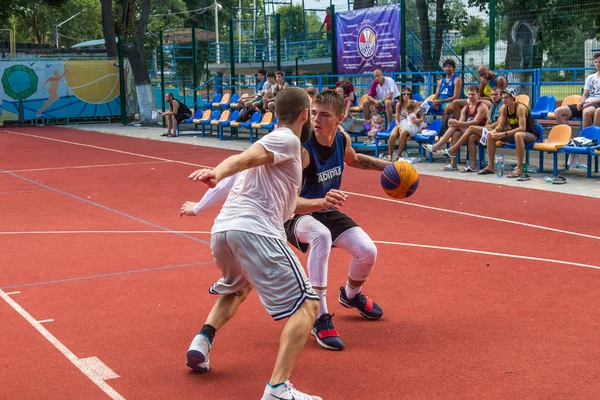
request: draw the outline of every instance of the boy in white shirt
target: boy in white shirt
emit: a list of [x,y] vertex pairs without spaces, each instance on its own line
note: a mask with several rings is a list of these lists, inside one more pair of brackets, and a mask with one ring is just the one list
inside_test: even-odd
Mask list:
[[[280,348],[272,375],[265,388],[262,399],[317,400],[322,398],[301,393],[288,382],[291,371],[303,349],[318,312],[317,296],[304,272],[302,266],[287,244],[283,223],[293,215],[298,199],[297,195],[302,176],[301,137],[308,139],[310,134],[309,101],[307,93],[299,88],[282,89],[276,99],[278,128],[261,139],[243,153],[229,157],[213,169],[200,169],[191,174],[189,178],[206,184],[211,188],[227,177],[238,174],[222,209],[215,220],[211,233],[211,250],[223,277],[209,289],[210,293],[219,295],[201,330],[194,338],[186,354],[188,366],[198,372],[207,372],[209,368],[209,356],[215,334],[234,315],[253,287],[257,292],[263,305],[275,320],[288,318],[280,339]],[[182,207],[182,214],[189,215]]]

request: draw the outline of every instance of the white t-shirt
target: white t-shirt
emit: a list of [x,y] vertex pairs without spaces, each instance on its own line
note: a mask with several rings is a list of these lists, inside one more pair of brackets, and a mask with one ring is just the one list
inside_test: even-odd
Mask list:
[[589,90],[589,94],[585,102],[586,103],[596,100],[600,100],[600,77],[598,73],[594,73],[585,78],[584,90]]
[[302,174],[301,149],[300,139],[288,128],[279,128],[257,141],[254,145],[261,145],[268,151],[274,153],[274,163],[252,168],[241,172],[237,178],[212,228],[212,233],[234,230],[250,232],[260,235],[279,239],[286,241],[284,222],[291,218],[296,207]]
[[393,99],[397,98],[400,94],[397,86],[393,79],[388,77],[384,77],[384,81],[383,85],[377,84],[376,89],[377,95],[377,99],[381,100],[385,98],[389,93],[393,93],[392,98]]

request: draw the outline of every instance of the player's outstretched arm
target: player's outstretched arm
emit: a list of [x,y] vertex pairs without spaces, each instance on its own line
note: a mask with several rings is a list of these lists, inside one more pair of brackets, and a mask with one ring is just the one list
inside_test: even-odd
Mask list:
[[234,174],[218,182],[214,188],[211,188],[207,191],[199,202],[187,201],[183,204],[180,210],[180,218],[184,215],[189,216],[195,216],[201,212],[225,201],[236,179],[239,174]]
[[235,174],[246,169],[257,167],[261,165],[270,164],[274,163],[274,154],[266,149],[259,143],[256,143],[243,152],[234,156],[230,156],[213,169],[200,169],[192,173],[188,178],[195,181],[200,181],[212,188],[216,186],[217,182],[227,177]]
[[355,152],[351,145],[351,140],[348,134],[345,134],[346,138],[346,149],[344,157],[344,162],[349,166],[361,169],[372,169],[376,170],[383,171],[390,162],[380,159],[379,159]]

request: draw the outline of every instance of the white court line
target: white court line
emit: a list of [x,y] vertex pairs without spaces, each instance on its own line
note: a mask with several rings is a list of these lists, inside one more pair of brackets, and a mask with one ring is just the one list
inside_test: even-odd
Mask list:
[[5,171],[5,173],[31,172],[44,171],[54,170],[77,169],[95,168],[104,167],[126,166],[139,165],[152,164],[167,163],[171,163],[168,161],[147,161],[149,162],[129,163],[110,164],[96,165],[74,166],[41,168],[29,169],[15,170]]
[[22,292],[18,291],[13,291],[15,292],[7,292],[4,294],[9,295],[19,294]]
[[53,322],[56,320],[52,319],[47,319],[43,320],[38,320],[37,322],[41,324],[49,322]]
[[501,257],[513,258],[554,263],[589,268],[600,270],[600,266],[593,265],[559,260],[542,258],[527,256],[500,253],[476,250],[440,246],[398,242],[378,241],[374,241],[374,243],[401,246],[423,248],[469,253],[471,253],[496,256]]
[[[376,199],[385,201],[394,202],[427,209],[484,219],[523,226],[560,233],[600,240],[599,236],[590,235],[576,232],[558,229],[539,225],[531,224],[509,220],[481,215],[440,208],[412,203],[391,199],[348,191],[347,193],[368,198]],[[173,160],[117,150],[79,143],[34,135],[5,130],[4,132],[25,136],[60,142],[70,144],[127,154],[181,164],[209,168],[213,167]]]
[[29,134],[21,133],[13,131],[8,130],[4,130],[4,132],[18,135],[52,141],[63,143],[70,144],[78,146],[91,148],[124,154],[140,157],[163,161],[173,163],[192,166],[207,168],[214,168],[209,166],[198,164],[185,162],[147,155],[119,150],[103,147],[91,145],[75,142],[52,138]]
[[87,366],[86,359],[80,359],[47,330],[40,322],[35,319],[6,293],[0,289],[0,297],[4,300],[40,333],[58,350],[95,384],[113,400],[125,399],[109,385],[104,380],[103,376]]
[[192,234],[210,234],[210,231],[159,231],[155,230],[153,231],[149,230],[131,231],[105,230],[92,231],[91,229],[86,231],[29,231],[31,232],[24,231],[16,232],[18,231],[10,232],[0,232],[0,235],[36,235],[59,234],[140,234],[144,233],[161,234],[171,234],[175,233]]
[[446,209],[413,203],[387,198],[347,191],[344,191],[345,193],[368,198],[397,203],[399,203],[410,206],[451,213],[460,215],[506,223],[529,227],[544,230],[571,235],[584,237],[593,239],[600,240],[600,236],[596,236],[582,233],[564,230],[538,225],[521,222],[493,217]]

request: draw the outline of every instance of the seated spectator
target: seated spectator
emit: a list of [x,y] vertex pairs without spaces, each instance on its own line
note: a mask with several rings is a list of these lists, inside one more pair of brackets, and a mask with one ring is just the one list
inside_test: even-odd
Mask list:
[[[409,131],[401,128],[402,123],[406,120],[411,112],[409,109],[409,105],[413,103],[413,95],[411,87],[406,87],[402,89],[400,101],[396,105],[396,125],[390,134],[388,141],[388,160],[393,161],[402,156],[408,137],[415,137]],[[424,121],[424,117],[420,109],[416,113],[416,117],[421,121],[420,124],[421,129],[425,126]],[[399,145],[397,155],[399,156],[395,157],[393,156],[396,140],[399,140]],[[414,102],[418,107],[419,103]]]
[[444,61],[443,67],[446,75],[438,81],[438,83],[435,94],[431,96],[427,99],[430,110],[438,112],[443,110],[445,114],[451,114],[451,108],[446,110],[454,100],[459,99],[462,91],[462,79],[454,72],[456,65],[453,59],[448,59]]
[[[501,93],[507,86],[507,81],[505,77],[501,76],[494,72],[490,71],[489,67],[482,65],[478,68],[478,74],[480,78],[479,93],[479,98],[488,108],[492,108],[491,91],[493,87],[498,87]],[[457,99],[452,102],[452,110],[455,115],[459,115],[461,110],[467,103],[467,99]]]
[[368,128],[368,140],[364,144],[374,144],[376,139],[377,133],[378,133],[384,130],[384,122],[383,118],[377,111],[376,107],[372,105],[371,114],[371,119]]
[[272,97],[267,104],[267,106],[268,110],[272,112],[274,115],[275,111],[275,97],[279,91],[280,91],[290,86],[289,85],[285,80],[283,71],[277,71],[275,75],[276,75],[276,84],[272,91],[273,95]]
[[456,156],[449,153],[448,150],[441,151],[441,147],[449,140],[452,139],[452,143],[456,143],[469,127],[478,125],[482,127],[486,125],[489,110],[485,104],[479,100],[479,88],[476,86],[470,86],[467,93],[468,99],[468,105],[462,109],[459,120],[451,119],[447,122],[449,127],[442,137],[435,144],[422,145],[429,151],[449,156],[451,161],[444,169],[445,171],[457,170],[456,160]]
[[264,107],[273,97],[273,92],[276,85],[276,76],[274,72],[270,72],[266,74],[267,78],[267,81],[263,87],[264,93],[258,96],[256,100],[251,103],[255,110],[262,113],[264,112]]
[[257,71],[257,75],[256,90],[254,95],[244,98],[240,98],[238,104],[238,108],[241,110],[245,109],[248,105],[255,101],[262,100],[263,95],[264,97],[265,88],[268,82],[266,74],[267,76],[266,70],[262,69]]
[[375,78],[370,88],[368,95],[368,100],[363,105],[363,109],[365,120],[369,120],[371,115],[371,107],[376,106],[378,111],[385,110],[388,122],[392,120],[395,102],[400,96],[397,85],[392,78],[385,77],[380,69],[376,69],[373,74]]
[[334,88],[340,87],[340,86],[344,88],[345,96],[346,97],[351,101],[352,105],[356,105],[357,103],[354,87],[352,83],[348,81],[344,81],[342,77],[340,77],[340,80],[335,84]]
[[[351,132],[354,124],[354,120],[350,112],[350,107],[351,109],[352,104],[349,98],[345,96],[345,92],[343,86],[338,86],[334,89],[339,95],[345,98],[344,114],[344,118],[339,127],[339,130],[344,133],[348,133]],[[315,91],[316,93],[316,88]]]
[[514,89],[507,88],[502,91],[503,104],[500,113],[497,126],[487,134],[486,144],[488,157],[488,165],[477,173],[481,175],[488,174],[493,174],[495,169],[495,161],[496,141],[501,141],[507,143],[515,143],[516,147],[517,163],[517,167],[507,176],[510,178],[518,178],[523,174],[522,169],[525,152],[525,144],[535,142],[539,139],[534,120],[527,105],[516,101],[516,93]]
[[460,150],[461,146],[467,143],[470,159],[470,164],[464,167],[460,172],[476,172],[478,169],[478,165],[477,161],[478,153],[477,149],[478,143],[481,139],[484,129],[490,131],[496,129],[498,123],[498,119],[502,104],[501,91],[498,87],[493,87],[490,94],[492,105],[487,117],[488,122],[484,127],[480,125],[471,125],[461,137],[456,142],[452,141],[452,146],[447,149],[448,155],[451,157],[456,156]]
[[185,119],[191,118],[192,112],[184,103],[174,98],[170,92],[165,95],[165,100],[169,105],[169,111],[164,112],[160,114],[160,117],[166,117],[167,123],[167,132],[160,136],[177,137],[177,125]]
[[563,106],[556,109],[554,113],[556,119],[559,124],[567,124],[567,120],[573,117],[582,117],[582,127],[584,128],[592,125],[592,121],[596,126],[600,126],[600,52],[594,55],[594,64],[597,71],[587,76],[584,85],[584,90],[579,103],[575,105]]

